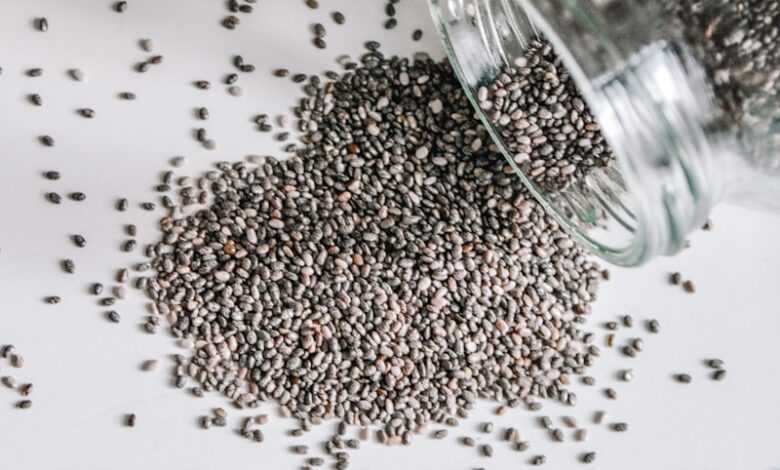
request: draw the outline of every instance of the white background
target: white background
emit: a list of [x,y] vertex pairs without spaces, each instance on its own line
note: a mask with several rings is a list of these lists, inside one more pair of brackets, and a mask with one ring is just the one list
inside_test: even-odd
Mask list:
[[[235,436],[240,411],[231,411],[228,428],[202,431],[195,418],[224,403],[217,395],[199,400],[169,385],[169,355],[178,351],[166,333],[151,336],[141,331],[145,300],[137,291],[115,308],[124,316],[121,325],[110,324],[86,289],[94,280],[109,283],[118,267],[140,261],[139,255],[120,252],[123,223],[137,223],[142,242],[155,241],[155,215],[139,210],[137,203],[154,198],[151,188],[172,155],[188,155],[190,163],[183,171],[195,175],[217,160],[238,160],[249,154],[278,153],[278,143],[253,129],[252,115],[287,111],[298,93],[292,82],[272,77],[269,70],[282,66],[309,73],[338,68],[333,59],[343,52],[357,53],[365,39],[379,39],[387,52],[409,54],[417,47],[441,55],[424,2],[406,0],[399,5],[400,27],[390,34],[381,29],[383,1],[322,0],[327,6],[312,12],[299,0],[259,0],[257,13],[242,16],[242,25],[232,33],[218,25],[226,10],[221,0],[131,0],[126,14],[113,13],[109,0],[0,0],[0,221],[0,344],[13,343],[27,360],[21,371],[0,360],[0,374],[35,383],[32,410],[15,410],[18,394],[0,385],[0,470],[182,469],[295,469],[303,462],[287,450],[292,443],[317,444],[333,427],[329,424],[298,440],[284,435],[295,423],[279,418],[270,403],[262,409],[273,416],[262,447]],[[780,220],[735,208],[722,208],[714,214],[715,231],[693,236],[693,248],[673,259],[664,259],[638,270],[613,270],[613,281],[604,286],[590,325],[603,334],[599,324],[627,312],[639,319],[659,318],[663,334],[649,337],[642,327],[619,331],[619,343],[632,336],[645,336],[646,348],[639,358],[629,361],[608,350],[594,369],[599,387],[577,387],[580,403],[574,410],[547,405],[544,412],[556,418],[569,413],[590,427],[590,441],[583,443],[552,443],[527,411],[515,410],[499,419],[489,414],[495,405],[486,403],[444,441],[418,439],[411,448],[388,448],[372,443],[353,453],[353,469],[504,469],[525,467],[531,454],[546,453],[549,469],[581,468],[576,459],[584,450],[597,450],[599,469],[779,469],[780,375],[779,354]],[[484,419],[519,428],[532,446],[524,455],[475,430]],[[241,76],[245,97],[232,98],[218,81],[232,69],[230,57],[240,52],[259,72]],[[209,106],[212,117],[206,125],[219,150],[207,152],[192,139],[194,106]],[[133,64],[149,56],[136,45],[141,37],[153,38],[165,62],[144,75],[133,72]],[[496,455],[491,461],[455,442],[461,434],[495,442]],[[609,419],[630,422],[630,432],[620,435],[590,424],[591,414],[605,408]],[[698,293],[692,296],[665,284],[667,272],[679,270],[697,282]],[[85,191],[88,200],[53,206],[42,197],[46,191]],[[328,25],[328,51],[316,50],[310,43],[309,24],[318,20]],[[722,357],[728,364],[728,379],[720,384],[710,380],[703,359]],[[637,378],[630,385],[615,381],[616,371],[633,366]],[[63,274],[57,262],[67,256],[77,262],[76,275]],[[347,13],[347,26],[334,26],[327,14],[337,8]],[[34,17],[48,16],[51,30],[44,35],[32,27]],[[90,242],[86,249],[75,249],[67,236],[82,232]],[[79,84],[65,75],[72,66],[84,69],[89,79]],[[159,358],[165,366],[153,372],[140,372],[141,361]],[[117,197],[130,197],[131,209],[123,215],[112,209]],[[619,400],[610,403],[599,392],[607,384],[619,389]],[[690,372],[695,381],[686,387],[670,379],[676,372]],[[121,418],[128,411],[139,415],[135,429],[123,428]],[[79,107],[94,107],[98,117],[88,121],[74,113]],[[39,173],[52,168],[63,172],[60,182],[46,181]],[[35,138],[49,133],[58,141],[55,148],[43,148]],[[45,106],[36,109],[25,100],[28,93],[41,93]],[[33,66],[46,69],[42,78],[27,78],[22,71]],[[190,85],[197,79],[209,79],[216,85],[208,92]],[[118,100],[116,94],[127,89],[139,95],[135,103]],[[426,38],[416,46],[409,37],[416,27],[425,29]],[[59,307],[42,304],[45,295],[62,295]]]

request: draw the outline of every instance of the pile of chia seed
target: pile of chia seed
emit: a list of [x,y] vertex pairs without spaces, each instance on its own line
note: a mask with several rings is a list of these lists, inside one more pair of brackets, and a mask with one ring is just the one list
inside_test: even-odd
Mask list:
[[480,397],[515,406],[548,397],[574,406],[577,396],[566,386],[593,363],[600,350],[581,326],[595,298],[601,271],[509,172],[503,159],[478,142],[488,139],[447,63],[386,57],[374,49],[363,56],[360,64],[333,81],[321,82],[296,108],[305,149],[286,161],[267,160],[258,165],[221,163],[207,175],[212,203],[190,216],[162,220],[162,240],[150,250],[155,276],[147,284],[158,311],[167,317],[173,334],[194,347],[191,357],[181,359],[176,382],[188,382],[196,395],[217,389],[242,407],[254,407],[260,400],[276,399],[288,413],[308,422],[334,417],[351,424],[382,424],[386,440],[408,441],[412,432],[432,421],[444,423],[466,415]]

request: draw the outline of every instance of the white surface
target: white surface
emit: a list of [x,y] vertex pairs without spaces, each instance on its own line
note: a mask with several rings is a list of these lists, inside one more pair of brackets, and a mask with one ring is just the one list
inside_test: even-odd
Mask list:
[[[12,408],[20,396],[0,385],[0,470],[197,469],[245,468],[292,470],[303,462],[286,449],[293,443],[317,444],[331,426],[325,426],[298,440],[283,435],[295,425],[291,420],[272,419],[262,447],[234,436],[240,412],[231,411],[229,428],[202,431],[195,418],[224,403],[217,395],[198,400],[169,385],[169,359],[155,372],[140,372],[140,362],[178,352],[167,334],[149,335],[140,331],[145,301],[137,291],[116,307],[125,320],[117,326],[104,320],[103,311],[86,292],[91,281],[110,283],[117,268],[141,258],[119,252],[125,222],[139,224],[141,242],[153,242],[158,215],[139,210],[137,203],[154,198],[151,188],[170,157],[187,154],[191,163],[183,170],[194,175],[218,159],[237,160],[246,155],[273,153],[279,144],[255,130],[250,118],[259,112],[276,113],[289,109],[298,92],[290,81],[272,77],[268,70],[282,66],[307,73],[337,68],[332,59],[342,52],[357,52],[364,40],[375,38],[384,42],[386,52],[412,52],[411,31],[422,26],[427,33],[422,48],[439,51],[423,1],[406,1],[399,4],[400,27],[389,35],[381,29],[383,1],[323,0],[328,5],[315,12],[304,8],[302,0],[259,0],[257,13],[242,17],[242,26],[231,32],[218,25],[225,12],[222,0],[132,0],[126,14],[113,13],[110,0],[1,0],[0,15],[0,215],[0,344],[14,343],[28,364],[19,371],[0,361],[0,375],[12,372],[19,380],[35,382],[34,407],[26,412]],[[780,469],[777,435],[780,418],[780,374],[779,355],[780,220],[728,207],[715,214],[715,232],[696,234],[690,251],[635,271],[613,270],[613,281],[604,286],[591,326],[628,312],[640,320],[654,316],[662,323],[662,334],[649,337],[642,327],[619,331],[619,341],[634,335],[645,337],[646,349],[637,360],[624,360],[614,351],[606,351],[594,370],[599,387],[576,387],[581,402],[574,410],[548,405],[544,412],[556,418],[568,413],[587,423],[596,409],[608,409],[608,420],[626,420],[631,426],[629,433],[617,434],[591,426],[589,443],[552,444],[527,411],[515,410],[499,419],[489,414],[495,405],[487,403],[444,441],[418,439],[411,448],[389,448],[370,443],[354,453],[352,469],[522,469],[531,455],[546,453],[550,469],[582,468],[575,458],[585,449],[598,451],[598,469]],[[475,431],[484,419],[519,428],[533,446],[524,454],[509,450],[507,445]],[[239,99],[228,96],[219,79],[233,70],[230,57],[240,52],[259,72],[240,76],[246,95]],[[194,106],[208,105],[212,118],[205,125],[219,146],[216,152],[205,151],[192,138]],[[136,43],[142,37],[153,38],[166,61],[145,74],[133,73],[132,66],[147,56]],[[467,435],[494,442],[496,456],[490,461],[454,442],[456,436]],[[699,292],[694,297],[665,284],[666,273],[677,269],[696,281]],[[717,356],[727,361],[729,376],[722,384],[710,381],[701,360]],[[53,206],[42,199],[48,190],[87,192],[87,201]],[[329,27],[327,52],[311,47],[308,25],[317,18]],[[616,371],[633,366],[637,377],[631,385],[614,381]],[[326,15],[337,7],[347,14],[348,26],[336,27]],[[77,274],[64,275],[57,264],[64,256],[76,259]],[[43,35],[31,27],[33,17],[48,16],[51,30]],[[682,370],[694,375],[690,386],[677,385],[669,376]],[[88,80],[78,84],[65,75],[72,66],[86,70]],[[82,232],[90,242],[86,249],[75,249],[67,236]],[[120,417],[129,411],[139,415],[136,429],[123,428]],[[608,384],[619,390],[619,400],[609,403],[599,392]],[[35,139],[46,132],[56,137],[56,148],[43,148]],[[113,210],[115,199],[124,196],[133,202],[124,215]],[[64,175],[58,183],[42,179],[41,171],[56,168]],[[35,65],[46,69],[43,78],[26,78],[22,71]],[[88,121],[74,113],[80,107],[94,107],[98,117]],[[41,93],[45,105],[37,109],[26,102],[27,93]],[[190,82],[203,78],[214,82],[211,91],[197,90]],[[136,102],[118,101],[116,93],[127,90],[139,94]],[[41,298],[55,293],[64,299],[60,306],[44,305]],[[276,416],[271,403],[262,409]]]

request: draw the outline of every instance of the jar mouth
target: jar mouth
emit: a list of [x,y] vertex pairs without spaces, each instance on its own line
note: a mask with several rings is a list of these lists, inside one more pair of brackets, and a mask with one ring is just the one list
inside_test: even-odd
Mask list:
[[[663,149],[647,157],[645,146],[659,146],[673,127],[662,118],[663,113],[648,100],[648,109],[634,110],[628,117],[640,121],[649,117],[660,123],[646,131],[635,122],[626,123],[623,107],[634,108],[633,86],[648,98],[651,93],[642,83],[627,84],[624,75],[594,73],[601,61],[622,66],[628,62],[613,40],[601,33],[607,30],[587,7],[581,8],[572,2],[548,2],[562,4],[576,25],[590,34],[603,57],[594,58],[575,53],[569,45],[582,32],[567,32],[568,38],[560,37],[560,25],[549,24],[550,14],[541,13],[531,0],[430,0],[431,7],[453,67],[485,127],[513,170],[540,203],[582,244],[607,261],[619,265],[638,266],[655,255],[675,253],[684,247],[686,234],[702,215],[701,207],[706,207],[704,218],[710,207],[698,200],[707,188],[696,188],[704,178],[684,164],[678,148]],[[479,87],[490,83],[523,52],[526,45],[541,34],[550,43],[573,79],[579,92],[600,125],[604,138],[615,154],[616,162],[603,168],[594,168],[583,177],[560,190],[549,191],[534,183],[515,162],[499,130],[480,109],[477,94]],[[665,67],[666,54],[663,43],[641,53],[636,63],[627,67]],[[701,151],[706,139],[700,139],[692,151]],[[674,187],[670,195],[668,191],[670,181]],[[477,36],[480,44],[471,44]],[[613,70],[602,65],[602,70]]]

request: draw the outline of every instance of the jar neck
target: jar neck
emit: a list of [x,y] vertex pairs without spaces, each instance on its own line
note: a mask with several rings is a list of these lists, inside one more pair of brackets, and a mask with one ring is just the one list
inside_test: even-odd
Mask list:
[[591,81],[591,104],[605,134],[618,158],[622,177],[630,193],[627,204],[637,239],[632,257],[641,262],[654,256],[675,254],[686,246],[686,237],[705,223],[714,205],[719,201],[728,182],[723,179],[722,163],[733,160],[736,150],[713,122],[718,114],[711,99],[707,80],[704,71],[682,46],[670,41],[661,41],[644,46],[625,61],[623,67]]

